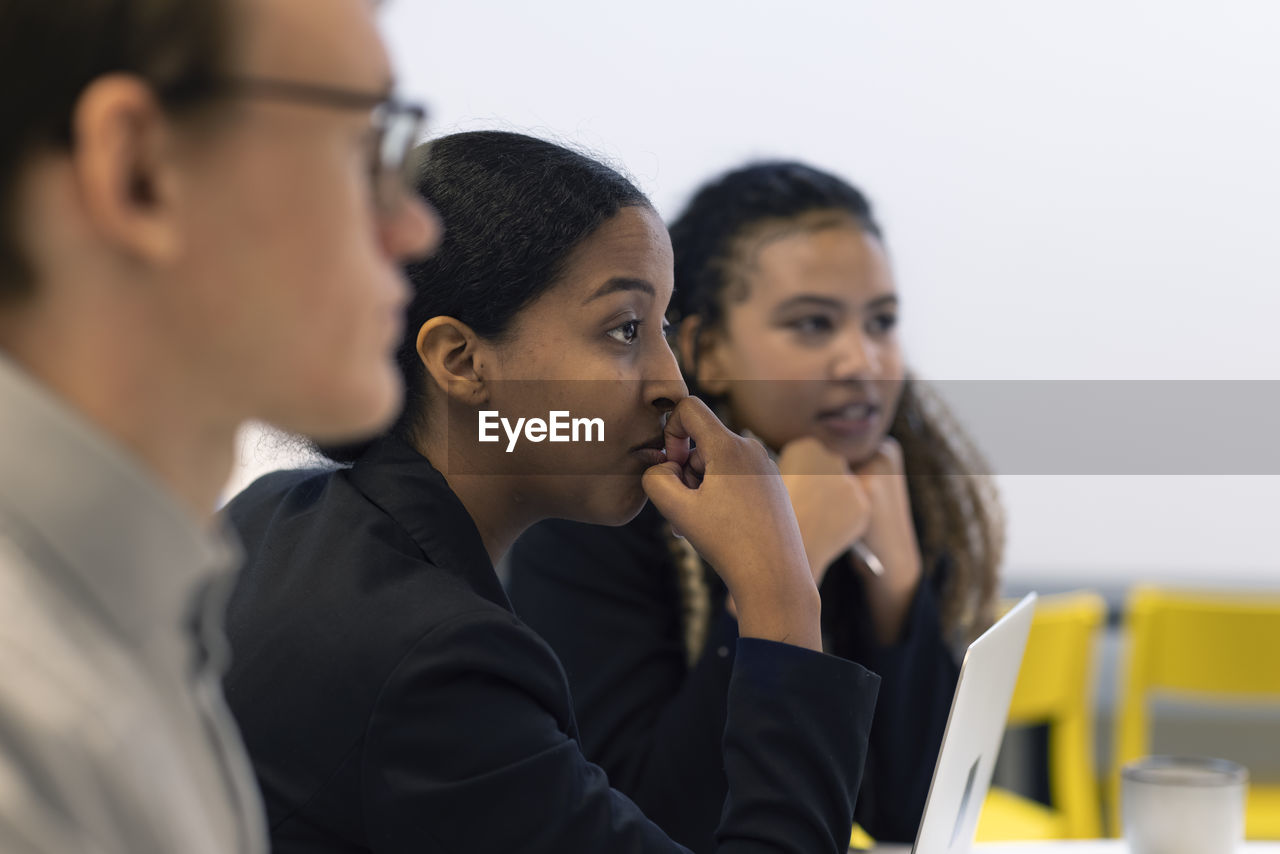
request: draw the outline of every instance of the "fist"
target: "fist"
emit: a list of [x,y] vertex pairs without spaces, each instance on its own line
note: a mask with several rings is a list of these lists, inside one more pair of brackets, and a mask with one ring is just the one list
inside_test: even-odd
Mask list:
[[921,574],[919,546],[912,518],[909,492],[900,445],[891,438],[886,438],[873,457],[856,468],[854,473],[861,483],[868,500],[872,522],[861,539],[886,567],[886,580],[904,590],[913,589]]
[[867,490],[867,482],[852,471],[843,457],[831,451],[815,437],[803,437],[784,446],[777,460],[799,527],[814,581],[820,583],[827,568],[837,557],[866,535],[872,520],[872,502]]

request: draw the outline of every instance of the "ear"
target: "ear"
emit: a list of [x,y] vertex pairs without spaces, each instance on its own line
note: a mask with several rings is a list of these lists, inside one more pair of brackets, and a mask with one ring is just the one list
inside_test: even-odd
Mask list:
[[79,97],[72,116],[73,137],[72,166],[90,226],[129,255],[142,261],[161,264],[173,259],[180,249],[180,231],[175,213],[177,170],[171,160],[175,143],[172,124],[149,85],[136,76],[117,72],[94,80]]
[[692,376],[699,390],[715,396],[726,394],[728,387],[728,373],[725,369],[724,338],[722,333],[703,325],[701,315],[691,315],[682,320],[677,335],[677,345],[682,364]]
[[428,374],[443,393],[456,402],[474,406],[488,402],[491,390],[485,381],[483,363],[481,357],[482,341],[468,325],[451,317],[439,316],[430,319],[420,327],[416,341],[418,355]]

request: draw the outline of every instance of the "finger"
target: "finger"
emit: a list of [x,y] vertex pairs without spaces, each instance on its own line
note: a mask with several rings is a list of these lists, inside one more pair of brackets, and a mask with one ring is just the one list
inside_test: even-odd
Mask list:
[[785,473],[800,475],[810,474],[821,475],[849,473],[851,469],[846,458],[830,449],[815,437],[803,437],[786,444],[778,461],[779,466]]
[[884,474],[886,467],[882,459],[877,452],[875,456],[853,469],[853,474],[858,477],[866,477],[878,474]]
[[876,453],[868,460],[855,469],[854,473],[860,476],[869,476],[893,474],[899,472],[899,467],[895,465],[894,448],[882,443]]
[[786,446],[783,447],[781,454],[775,452],[767,446],[761,438],[746,428],[739,431],[739,435],[756,443],[763,449],[768,456],[770,460],[780,467],[782,460],[786,453]]
[[668,417],[664,432],[668,449],[668,458],[677,460],[683,463],[683,459],[671,456],[670,449],[673,440],[685,443],[686,450],[690,440],[697,445],[703,445],[714,452],[716,445],[733,436],[730,432],[716,417],[703,401],[695,397],[690,396],[681,399]]
[[897,472],[902,469],[903,458],[900,444],[890,436],[886,436],[880,444],[877,455],[885,461],[891,471]]
[[690,441],[687,436],[674,435],[664,426],[664,449],[668,461],[683,466],[690,455]]
[[850,500],[856,507],[870,508],[870,498],[865,481],[859,476],[855,474],[850,474],[848,482],[851,491]]
[[687,474],[691,473],[695,478],[699,484],[705,475],[707,466],[705,457],[702,451],[701,447],[695,447],[692,451],[685,466]]
[[642,489],[662,515],[674,524],[674,520],[678,517],[689,497],[690,490],[683,481],[683,468],[670,460],[658,465],[647,468],[642,475]]

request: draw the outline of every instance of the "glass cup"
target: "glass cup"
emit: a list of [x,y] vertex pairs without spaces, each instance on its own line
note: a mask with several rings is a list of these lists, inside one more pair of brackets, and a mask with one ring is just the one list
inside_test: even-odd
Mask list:
[[1244,766],[1226,760],[1188,757],[1151,756],[1126,764],[1122,770],[1122,814],[1125,837],[1133,854],[1231,854],[1243,843],[1245,802],[1248,774]]

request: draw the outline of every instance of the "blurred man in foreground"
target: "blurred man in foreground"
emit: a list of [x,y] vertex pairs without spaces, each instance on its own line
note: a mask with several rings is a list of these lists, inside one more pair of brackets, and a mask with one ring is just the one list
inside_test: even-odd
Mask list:
[[434,247],[440,232],[433,215],[403,190],[401,170],[417,135],[421,111],[392,99],[390,65],[365,0],[0,0],[0,281],[0,850],[7,852],[258,852],[266,850],[260,804],[238,735],[223,706],[218,681],[225,657],[220,620],[238,552],[211,527],[211,512],[231,469],[235,429],[250,417],[330,441],[349,439],[381,428],[397,411],[402,393],[392,359],[407,294],[399,264]]

